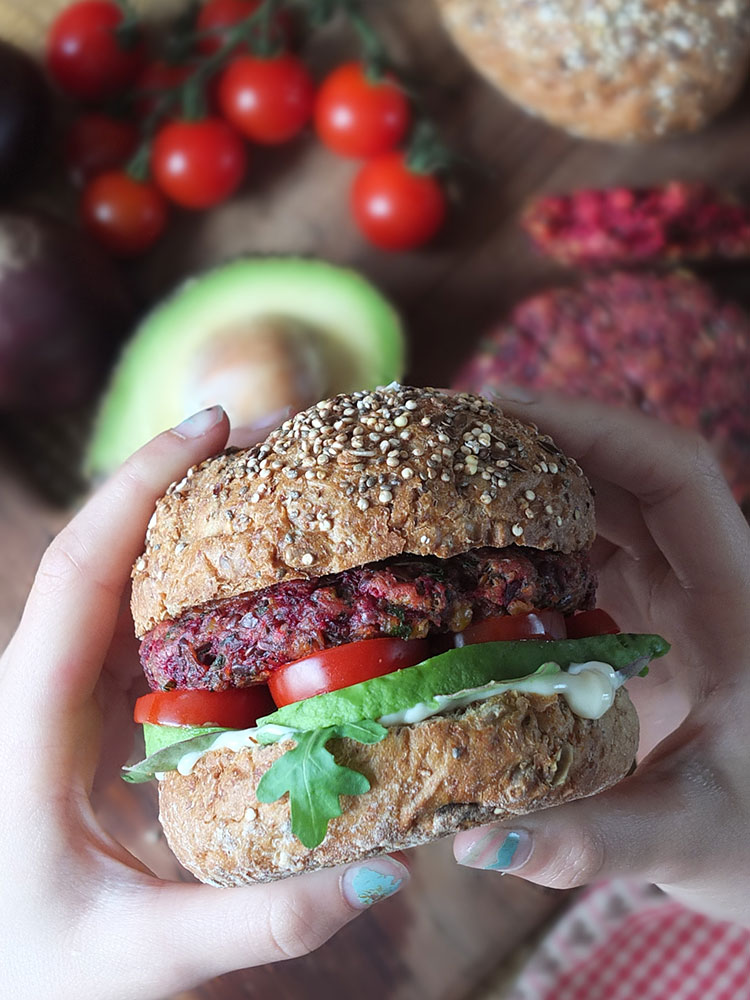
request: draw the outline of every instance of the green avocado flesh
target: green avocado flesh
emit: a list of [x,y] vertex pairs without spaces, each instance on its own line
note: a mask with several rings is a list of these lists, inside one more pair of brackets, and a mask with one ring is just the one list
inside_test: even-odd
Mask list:
[[[236,371],[235,352],[248,344],[267,323],[303,329],[318,361],[319,398],[384,385],[401,378],[405,365],[405,345],[400,319],[388,301],[358,273],[320,261],[296,258],[246,258],[233,261],[186,282],[144,319],[125,348],[102,402],[87,457],[87,471],[94,476],[106,474],[152,437],[184,419],[195,411],[195,385],[203,376],[205,351],[232,337],[229,371]],[[226,403],[222,397],[209,402]],[[263,359],[265,347],[257,351]]]
[[143,724],[145,751],[147,757],[167,746],[209,733],[223,731],[220,727],[209,727],[167,726],[163,725]]
[[[546,662],[554,662],[564,669],[572,663],[600,660],[620,669],[642,657],[653,659],[664,655],[670,648],[666,640],[654,635],[616,634],[575,640],[498,642],[473,645],[451,650],[416,665],[342,689],[291,704],[257,721],[259,726],[273,724],[303,731],[323,728],[367,719],[375,720],[431,700],[436,695],[448,695],[495,681],[502,682],[528,677]],[[161,748],[217,730],[202,728],[144,725],[147,757]]]
[[501,682],[525,677],[533,673],[544,663],[552,661],[564,669],[573,663],[595,660],[606,662],[618,669],[641,657],[653,658],[665,654],[670,647],[660,636],[618,634],[571,640],[527,641],[484,643],[451,650],[413,666],[345,688],[288,705],[274,713],[258,720],[258,725],[275,724],[303,731],[367,719],[378,719],[430,700],[436,695],[448,695],[495,681]]

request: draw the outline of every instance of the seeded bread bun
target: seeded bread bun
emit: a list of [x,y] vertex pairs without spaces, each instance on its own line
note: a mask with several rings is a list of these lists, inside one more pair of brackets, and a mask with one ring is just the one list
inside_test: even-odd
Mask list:
[[632,766],[638,743],[638,718],[625,689],[619,690],[613,707],[597,722],[574,716],[562,698],[509,692],[466,709],[409,726],[394,727],[382,742],[368,747],[345,739],[329,743],[337,761],[365,774],[372,784],[367,795],[342,798],[342,816],[330,822],[325,840],[317,848],[307,849],[292,835],[288,797],[271,804],[258,803],[254,793],[262,775],[289,746],[287,742],[236,752],[223,749],[206,754],[187,777],[172,772],[160,781],[160,819],[171,848],[181,863],[203,881],[221,887],[275,879],[415,846],[477,825],[524,814],[599,792],[624,777]]
[[569,553],[590,547],[595,533],[591,489],[580,468],[535,427],[506,416],[483,398],[469,394],[451,395],[437,390],[394,386],[375,391],[336,396],[294,416],[257,448],[224,453],[194,468],[159,501],[147,533],[146,550],[134,567],[132,609],[139,637],[158,623],[206,602],[258,590],[282,581],[318,577],[406,553],[447,558],[477,547],[516,544]]
[[482,74],[527,110],[579,136],[617,142],[652,140],[671,133],[698,130],[730,103],[746,79],[750,57],[750,6],[746,0],[565,0],[437,0],[445,22],[457,45]]

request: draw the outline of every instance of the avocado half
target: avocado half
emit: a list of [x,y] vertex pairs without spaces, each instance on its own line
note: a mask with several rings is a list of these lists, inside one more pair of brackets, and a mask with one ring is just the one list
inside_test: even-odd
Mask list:
[[319,260],[296,258],[240,258],[187,281],[143,319],[125,348],[101,403],[87,457],[87,472],[94,477],[108,473],[154,436],[204,406],[222,402],[234,424],[249,422],[253,405],[269,412],[286,404],[304,406],[336,393],[372,388],[402,378],[405,365],[405,347],[401,321],[391,304],[360,274]]

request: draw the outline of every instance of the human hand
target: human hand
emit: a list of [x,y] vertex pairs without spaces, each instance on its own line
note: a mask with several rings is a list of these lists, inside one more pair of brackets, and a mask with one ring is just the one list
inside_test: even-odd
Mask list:
[[141,552],[147,524],[158,496],[190,466],[223,448],[230,428],[219,407],[203,412],[142,448],[107,482],[50,546],[42,561],[19,628],[0,660],[0,699],[4,715],[0,738],[6,822],[0,829],[0,852],[6,869],[0,887],[0,965],[6,995],[25,1000],[54,996],[60,1000],[142,1000],[169,995],[227,971],[295,957],[314,950],[370,903],[389,895],[408,880],[408,870],[393,858],[376,859],[341,871],[328,870],[272,885],[223,890],[197,884],[172,883],[156,876],[103,829],[92,806],[91,793],[126,759],[133,737],[131,689],[141,674],[126,601],[131,565]]
[[599,538],[593,550],[600,577],[598,605],[611,612],[624,631],[659,632],[674,645],[668,657],[653,664],[647,679],[633,679],[627,687],[641,718],[641,751],[636,772],[607,793],[495,826],[458,834],[453,845],[456,860],[471,867],[508,871],[541,885],[567,889],[607,876],[632,876],[656,883],[687,906],[750,927],[750,871],[747,848],[750,831],[750,768],[748,762],[750,699],[750,532],[707,445],[696,436],[657,423],[641,415],[512,389],[496,401],[505,410],[544,428],[564,451],[577,459],[595,487]]

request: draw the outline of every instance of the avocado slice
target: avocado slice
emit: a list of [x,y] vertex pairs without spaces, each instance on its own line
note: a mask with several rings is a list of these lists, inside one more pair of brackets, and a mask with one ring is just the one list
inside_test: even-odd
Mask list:
[[265,717],[258,719],[257,726],[277,725],[303,731],[323,728],[366,719],[379,719],[431,700],[437,695],[449,695],[459,691],[473,689],[489,683],[522,679],[552,660],[565,670],[571,663],[602,661],[618,670],[643,657],[650,659],[664,655],[670,645],[658,635],[618,634],[566,640],[505,641],[472,645],[448,651],[418,664],[344,688],[290,704]]
[[107,474],[149,439],[204,406],[222,402],[236,426],[291,403],[301,408],[336,393],[371,388],[400,379],[405,368],[405,345],[400,319],[391,304],[360,274],[316,259],[288,258],[240,258],[185,282],[141,322],[122,354],[101,404],[85,466],[92,477]]
[[[480,687],[491,682],[500,683],[527,678],[552,661],[565,670],[570,664],[599,660],[619,670],[641,658],[653,659],[666,655],[671,645],[659,635],[625,633],[570,640],[509,641],[478,644],[450,650],[414,666],[285,706],[269,716],[258,719],[258,727],[270,725],[301,731],[321,729],[367,719],[378,719],[430,701],[437,695],[447,695]],[[144,726],[147,760],[134,768],[135,774],[128,780],[148,780],[156,770],[173,770],[184,753],[206,749],[221,729],[212,728],[148,725]]]
[[172,726],[143,723],[143,729],[146,757],[150,756],[160,750],[173,744],[187,741],[196,737],[212,733],[217,733],[223,731],[222,727],[210,726],[203,727],[189,726]]

